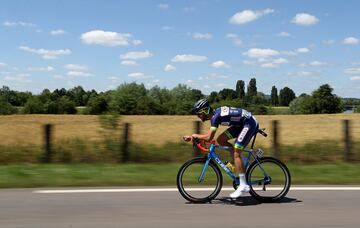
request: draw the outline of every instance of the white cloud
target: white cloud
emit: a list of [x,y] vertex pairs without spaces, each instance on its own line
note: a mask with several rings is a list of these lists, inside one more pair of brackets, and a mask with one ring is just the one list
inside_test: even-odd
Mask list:
[[299,48],[295,50],[299,53],[306,53],[310,52],[310,49],[308,48]]
[[281,32],[277,34],[277,36],[282,37],[290,37],[291,36],[290,33],[286,32]]
[[315,60],[315,61],[310,62],[309,65],[312,66],[323,66],[328,64],[325,62],[323,62]]
[[32,23],[20,21],[15,22],[13,21],[5,21],[4,23],[3,21],[3,26],[10,27],[20,26],[23,27],[37,27],[37,25]]
[[313,25],[319,22],[319,19],[312,15],[305,13],[298,13],[300,14],[296,14],[296,15],[292,20],[291,22],[299,25],[310,26],[308,25]]
[[298,53],[294,51],[283,51],[280,53],[286,55],[290,56],[294,56],[298,55]]
[[360,75],[360,68],[348,68],[344,70],[345,75],[346,74],[353,75]]
[[66,69],[72,71],[84,71],[88,70],[88,67],[84,65],[74,64],[68,64],[63,67]]
[[195,11],[196,9],[193,7],[184,7],[184,11],[187,13],[190,13]]
[[323,40],[322,43],[328,45],[334,44],[336,42],[333,40]]
[[351,80],[360,80],[360,76],[354,76],[349,79]]
[[246,55],[250,57],[251,58],[267,58],[281,54],[279,52],[279,51],[271,49],[265,49],[254,48],[250,49],[246,52],[243,53],[243,55]]
[[356,45],[360,43],[359,39],[358,39],[354,37],[349,37],[345,38],[342,42],[343,44],[350,45]]
[[169,64],[167,64],[164,69],[164,71],[168,72],[170,71],[174,71],[177,69],[175,67]]
[[174,30],[174,27],[170,26],[164,26],[160,29],[165,30]]
[[8,65],[5,63],[0,62],[0,67],[4,67]]
[[242,41],[238,35],[236,34],[227,34],[226,37],[227,38],[231,39],[234,45],[238,46],[242,45]]
[[54,70],[54,67],[50,66],[46,66],[48,67],[41,67],[37,68],[29,67],[28,69],[29,71],[44,72],[49,72]]
[[152,78],[152,76],[148,75],[143,74],[145,73],[139,72],[134,72],[136,73],[132,73],[128,74],[129,77],[139,79],[143,79]]
[[256,62],[245,60],[244,59],[243,64],[248,65],[254,65],[255,63]]
[[177,55],[170,61],[175,62],[202,62],[207,60],[207,57],[205,56],[195,55],[189,54],[186,54],[182,55]]
[[274,59],[273,62],[275,64],[281,64],[288,63],[288,60],[284,58],[276,58],[278,59]]
[[32,75],[28,74],[20,73],[22,74],[10,75],[7,76],[3,78],[5,79],[3,80],[10,81],[21,83],[28,83],[33,81],[29,78]]
[[313,77],[317,77],[321,75],[321,72],[315,72],[303,71],[299,71],[301,72],[289,73],[288,72],[288,76],[303,77],[308,77],[312,76]]
[[153,54],[147,50],[143,52],[130,52],[120,55],[121,60],[122,59],[131,60],[135,60],[139,59],[148,58],[153,56]]
[[62,75],[56,74],[58,75],[53,75],[53,78],[56,79],[62,79],[64,77]]
[[202,81],[203,80],[208,80],[221,79],[225,79],[229,78],[228,76],[214,73],[211,74],[199,77],[198,80]]
[[212,67],[217,68],[228,68],[231,66],[227,64],[223,61],[221,60],[218,61],[216,61],[211,64]]
[[245,24],[250,22],[256,20],[262,16],[266,15],[267,14],[273,13],[275,11],[272,9],[266,9],[262,10],[255,11],[251,10],[246,10],[239,12],[238,12],[231,17],[229,21],[232,24]]
[[277,65],[271,62],[269,63],[264,63],[260,65],[261,67],[266,68],[276,68],[277,66]]
[[143,42],[140,40],[134,40],[132,41],[133,45],[138,46],[136,45],[141,45]]
[[125,60],[121,61],[121,64],[127,66],[136,66],[137,65],[136,61],[130,60]]
[[267,68],[276,68],[280,65],[283,64],[288,63],[288,60],[284,58],[276,58],[278,59],[274,59],[268,62],[260,61],[261,62],[265,62],[261,64],[260,67]]
[[107,46],[111,47],[118,46],[128,46],[132,42],[131,39],[132,35],[127,33],[120,33],[109,31],[98,30],[94,30],[82,34],[81,37],[82,42],[88,44],[93,44]]
[[54,36],[63,35],[67,32],[61,29],[57,29],[59,30],[53,30],[49,33]]
[[208,33],[202,33],[194,32],[196,33],[192,33],[192,37],[195,39],[210,39],[212,38],[212,34]]
[[68,73],[67,71],[67,75],[70,77],[89,77],[94,75],[92,74],[87,72],[77,71],[69,71]]
[[168,10],[169,9],[169,5],[167,4],[159,4],[158,7],[159,9],[164,10]]
[[20,50],[32,53],[39,55],[44,59],[54,59],[58,58],[58,57],[63,55],[67,55],[71,54],[71,51],[68,49],[52,50],[42,49],[35,49],[25,46],[20,46],[19,48]]

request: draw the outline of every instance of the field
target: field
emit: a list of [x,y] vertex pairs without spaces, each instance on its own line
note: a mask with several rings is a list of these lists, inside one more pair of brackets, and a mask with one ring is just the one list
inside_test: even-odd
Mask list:
[[[56,164],[46,165],[42,164],[26,165],[16,165],[0,166],[0,188],[44,187],[88,186],[161,186],[159,185],[171,186],[175,185],[175,179],[181,164],[174,163],[168,164],[123,164],[119,165],[113,164],[92,164],[70,165]],[[312,184],[316,185],[325,184],[360,184],[360,170],[357,164],[343,164],[304,165],[292,164],[287,164],[292,176],[292,185],[305,184]],[[233,183],[223,172],[224,178],[224,184],[229,186]]]
[[[83,139],[89,141],[96,141],[101,140],[101,129],[98,116],[84,115],[13,115],[9,116],[0,116],[0,145],[42,145],[43,141],[43,125],[49,123],[54,124],[54,142],[70,139]],[[271,144],[272,129],[271,124],[272,120],[278,120],[280,124],[280,140],[282,145],[296,146],[319,141],[327,141],[340,142],[343,138],[343,129],[342,120],[347,119],[351,120],[351,134],[354,141],[360,141],[360,114],[337,114],[333,115],[275,115],[255,116],[260,123],[260,127],[264,127],[269,134],[269,138],[258,137],[257,144],[268,148]],[[193,133],[194,127],[195,116],[120,116],[120,123],[131,123],[131,141],[137,144],[146,145],[152,144],[159,146],[169,142],[177,143],[181,141],[181,136]],[[202,128],[204,133],[210,127],[208,121]],[[217,133],[220,133],[227,128],[221,127]],[[120,137],[121,133],[120,128],[116,137]]]

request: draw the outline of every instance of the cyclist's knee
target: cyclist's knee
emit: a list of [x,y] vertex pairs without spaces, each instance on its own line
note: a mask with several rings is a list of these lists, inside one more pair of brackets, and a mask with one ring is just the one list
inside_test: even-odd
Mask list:
[[239,157],[241,154],[244,148],[244,147],[236,143],[235,142],[234,149],[234,155],[235,157]]

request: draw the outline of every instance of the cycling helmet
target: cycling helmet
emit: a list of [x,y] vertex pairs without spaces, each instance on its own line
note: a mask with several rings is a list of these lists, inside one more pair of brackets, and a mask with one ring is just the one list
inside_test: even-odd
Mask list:
[[203,112],[206,114],[209,114],[210,109],[210,105],[208,100],[206,99],[201,99],[195,103],[193,109],[193,111],[197,114]]

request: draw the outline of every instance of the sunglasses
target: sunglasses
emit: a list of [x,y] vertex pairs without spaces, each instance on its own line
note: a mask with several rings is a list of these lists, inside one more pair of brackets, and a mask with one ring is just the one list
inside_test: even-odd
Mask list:
[[207,115],[209,114],[210,110],[210,108],[206,109],[203,109],[196,113],[198,116],[202,114],[203,113]]

